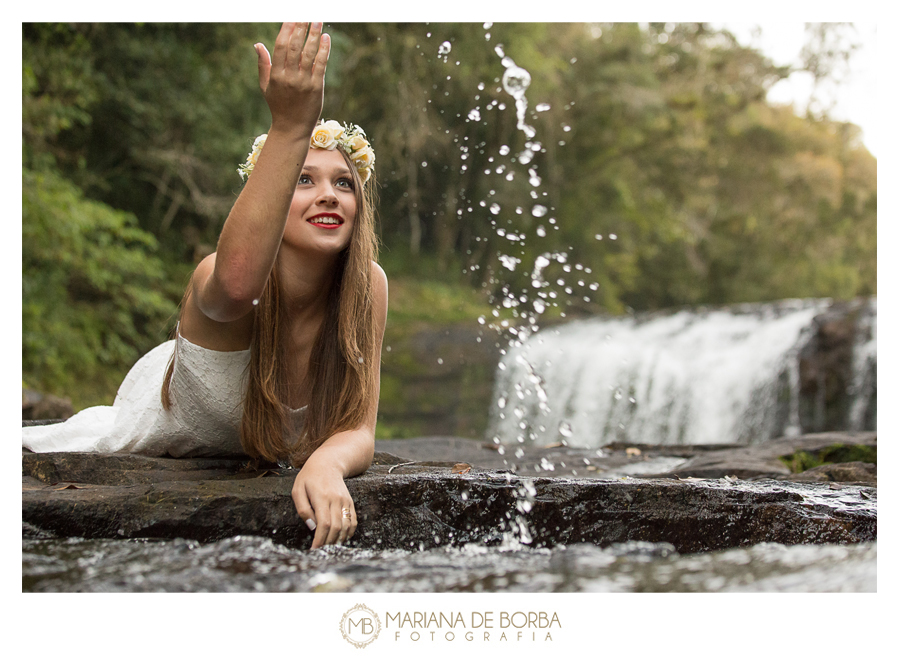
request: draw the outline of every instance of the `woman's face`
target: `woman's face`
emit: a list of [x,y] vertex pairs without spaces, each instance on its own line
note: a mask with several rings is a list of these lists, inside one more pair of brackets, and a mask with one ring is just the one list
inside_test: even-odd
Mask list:
[[338,253],[348,246],[350,241],[356,216],[357,208],[353,174],[342,154],[336,150],[310,149],[305,162],[292,201],[284,237],[286,242],[299,246]]

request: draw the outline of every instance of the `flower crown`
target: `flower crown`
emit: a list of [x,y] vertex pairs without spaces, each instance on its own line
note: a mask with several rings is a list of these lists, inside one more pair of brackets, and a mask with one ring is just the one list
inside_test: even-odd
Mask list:
[[[333,120],[320,120],[313,132],[310,143],[310,147],[326,150],[334,150],[338,145],[349,156],[357,171],[363,184],[369,180],[374,169],[375,154],[362,128],[353,124],[341,124]],[[239,165],[237,172],[245,182],[254,168],[268,134],[261,134],[255,141],[245,163]]]

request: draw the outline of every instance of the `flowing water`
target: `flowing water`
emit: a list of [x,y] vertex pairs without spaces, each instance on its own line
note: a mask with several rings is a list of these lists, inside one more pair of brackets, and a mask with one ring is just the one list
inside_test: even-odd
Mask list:
[[253,592],[669,592],[876,592],[877,544],[785,546],[771,543],[700,554],[678,555],[670,544],[631,541],[602,548],[589,544],[562,545],[553,548],[489,547],[475,544],[418,551],[387,550],[383,551],[329,546],[312,551],[292,550],[263,537],[238,536],[207,544],[181,539],[162,541],[140,540],[72,539],[57,541],[27,540],[23,543],[23,591],[134,592]]

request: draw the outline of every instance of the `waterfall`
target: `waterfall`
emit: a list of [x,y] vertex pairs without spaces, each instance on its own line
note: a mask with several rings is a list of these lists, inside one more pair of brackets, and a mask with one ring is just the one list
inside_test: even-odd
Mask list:
[[848,429],[858,431],[866,428],[866,415],[874,415],[874,401],[877,376],[877,352],[876,348],[877,338],[877,299],[867,300],[866,306],[860,314],[857,324],[856,338],[853,352],[852,381],[850,389],[851,403],[849,415]]
[[[802,432],[800,413],[800,351],[816,333],[815,317],[830,307],[830,300],[785,300],[773,303],[744,305],[719,309],[698,309],[631,317],[586,319],[542,330],[505,354],[497,372],[489,435],[501,443],[530,442],[541,445],[564,442],[574,446],[597,447],[616,441],[652,444],[695,444],[750,443]],[[854,349],[854,380],[848,388],[871,390],[871,395],[859,395],[850,407],[848,429],[861,429],[868,406],[874,410],[875,314],[873,299],[870,313],[861,315]]]

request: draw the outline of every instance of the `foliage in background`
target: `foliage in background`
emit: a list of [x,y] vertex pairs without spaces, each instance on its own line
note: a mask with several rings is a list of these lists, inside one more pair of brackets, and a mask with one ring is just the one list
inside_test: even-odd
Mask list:
[[[399,294],[392,306],[392,322],[418,322],[436,308],[443,318],[484,315],[492,302],[514,318],[534,296],[532,277],[539,255],[551,259],[542,274],[549,313],[610,312],[813,296],[845,298],[876,293],[876,165],[852,124],[830,121],[824,108],[799,116],[790,108],[768,105],[765,92],[790,72],[704,24],[527,24],[339,24],[326,27],[335,41],[327,76],[324,116],[363,125],[377,150],[384,265]],[[50,392],[73,396],[76,388],[109,396],[132,360],[161,338],[192,265],[214,248],[219,229],[241,186],[235,171],[256,135],[268,129],[268,112],[258,89],[254,42],[273,44],[277,24],[26,24],[23,28],[23,377]],[[821,83],[841,67],[840,32],[826,26],[816,29],[801,62]],[[517,127],[514,99],[502,88],[503,55],[531,73],[525,122],[537,131],[531,140]]]
[[154,255],[157,240],[138,228],[135,216],[84,197],[80,188],[51,171],[43,172],[23,171],[23,378],[29,385],[44,390],[65,390],[77,405],[114,390],[124,370],[165,337],[163,330],[173,307],[162,291],[169,287],[160,259]]

